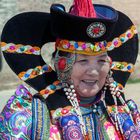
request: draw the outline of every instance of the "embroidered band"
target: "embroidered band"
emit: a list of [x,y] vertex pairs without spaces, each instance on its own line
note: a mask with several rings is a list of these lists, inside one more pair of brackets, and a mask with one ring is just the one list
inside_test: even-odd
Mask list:
[[33,140],[37,139],[40,140],[49,139],[49,136],[50,134],[48,130],[50,129],[50,121],[49,112],[47,108],[46,104],[39,99],[38,98],[34,98],[33,100],[32,107],[33,116],[32,120],[33,118],[32,124],[33,122],[32,126],[33,132],[32,130],[33,134],[32,132],[32,138]]
[[10,53],[26,54],[40,55],[41,53],[40,48],[36,46],[32,47],[34,46],[28,45],[24,45],[20,44],[16,45],[12,43],[9,43],[1,42],[0,45],[2,49],[3,52]]
[[60,81],[56,81],[54,82],[52,83],[54,84],[49,85],[44,89],[39,92],[45,99],[51,94],[55,93],[55,91],[62,88],[62,83]]
[[51,67],[46,64],[47,65],[41,66],[37,66],[36,68],[27,70],[25,73],[25,71],[18,74],[18,77],[22,80],[24,81],[34,78],[47,72],[51,72],[52,71]]
[[114,61],[112,64],[111,69],[114,70],[119,70],[125,72],[130,72],[130,73],[134,71],[134,65],[132,63],[122,62],[118,62]]
[[82,42],[78,42],[60,39],[59,38],[56,42],[56,48],[59,50],[73,53],[73,52],[75,53],[91,55],[97,55],[104,52],[113,50],[114,49],[119,47],[124,43],[130,39],[134,37],[133,36],[137,33],[136,28],[134,25],[124,33],[120,35],[121,36],[115,38],[110,42],[103,41],[101,42],[94,43],[94,44]]

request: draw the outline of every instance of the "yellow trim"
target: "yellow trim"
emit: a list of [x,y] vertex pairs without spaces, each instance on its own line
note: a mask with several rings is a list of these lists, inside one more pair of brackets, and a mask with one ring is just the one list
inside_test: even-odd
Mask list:
[[82,51],[76,50],[70,50],[66,49],[68,50],[61,48],[57,48],[58,50],[66,52],[74,53],[78,54],[82,54],[89,55],[96,56],[103,53],[107,52],[107,50],[98,52],[94,52],[90,53]]

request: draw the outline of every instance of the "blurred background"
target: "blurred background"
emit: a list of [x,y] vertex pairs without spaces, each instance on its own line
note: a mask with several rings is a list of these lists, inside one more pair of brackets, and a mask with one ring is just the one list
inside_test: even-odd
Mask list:
[[[50,7],[52,3],[61,3],[66,6],[67,11],[71,4],[72,4],[73,0],[0,0],[0,35],[5,24],[8,20],[9,19],[15,15],[23,12],[32,11],[36,11],[49,12],[49,7]],[[14,94],[14,90],[16,86],[22,83],[17,77],[11,70],[3,58],[2,54],[0,52],[0,58],[2,58],[2,68],[0,74],[0,103],[2,103],[1,109],[9,97],[13,94]],[[139,34],[140,32],[140,10],[139,6],[140,4],[140,0],[93,0],[93,3],[104,4],[109,5],[113,7],[118,10],[123,12],[129,16],[137,27],[138,31]],[[127,85],[126,86],[126,97],[129,98],[133,98],[137,103],[140,107],[140,99],[139,101],[140,95],[140,55],[138,55],[138,57],[137,62],[135,67],[135,71],[130,78]]]

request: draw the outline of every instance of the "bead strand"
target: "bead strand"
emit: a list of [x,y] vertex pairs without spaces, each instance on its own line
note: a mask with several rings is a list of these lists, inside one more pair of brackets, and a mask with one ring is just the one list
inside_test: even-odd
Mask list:
[[68,99],[74,108],[76,113],[77,113],[77,115],[79,119],[81,130],[84,135],[86,135],[86,130],[82,116],[79,104],[77,98],[77,96],[75,92],[74,85],[70,85],[69,88],[66,88],[65,86],[64,91]]

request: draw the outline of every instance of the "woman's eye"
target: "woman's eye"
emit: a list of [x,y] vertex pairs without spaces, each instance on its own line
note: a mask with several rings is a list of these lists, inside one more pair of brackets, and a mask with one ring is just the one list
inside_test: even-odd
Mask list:
[[104,63],[107,61],[105,60],[99,60],[99,62]]
[[84,63],[88,61],[85,59],[81,59],[83,60],[79,60],[76,62]]

